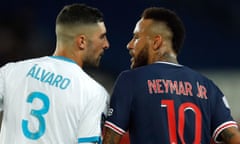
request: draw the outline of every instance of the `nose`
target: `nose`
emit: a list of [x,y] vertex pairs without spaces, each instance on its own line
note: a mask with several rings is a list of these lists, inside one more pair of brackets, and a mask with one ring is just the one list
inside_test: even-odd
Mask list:
[[132,40],[130,40],[127,45],[128,46],[126,46],[128,50],[129,50],[133,49],[133,45]]
[[110,44],[107,38],[106,38],[104,42],[104,49],[108,49],[110,46]]

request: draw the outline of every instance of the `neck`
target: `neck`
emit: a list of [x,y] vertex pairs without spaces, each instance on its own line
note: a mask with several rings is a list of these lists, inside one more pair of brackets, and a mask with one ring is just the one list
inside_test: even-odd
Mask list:
[[81,67],[83,67],[83,64],[80,58],[76,58],[78,57],[76,53],[74,53],[64,50],[66,49],[56,48],[55,53],[54,51],[53,56],[62,56],[70,59],[74,61]]
[[162,55],[158,60],[160,61],[174,63],[174,64],[178,64],[177,57],[175,54],[171,53],[166,53]]

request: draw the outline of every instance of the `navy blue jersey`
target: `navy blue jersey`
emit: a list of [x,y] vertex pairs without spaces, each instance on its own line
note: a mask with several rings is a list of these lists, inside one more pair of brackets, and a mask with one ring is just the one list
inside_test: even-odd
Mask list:
[[210,80],[199,73],[185,66],[163,62],[160,62],[122,72],[115,83],[108,113],[108,117],[105,126],[110,128],[116,132],[122,135],[127,131],[129,131],[131,144],[159,144],[180,143],[209,144],[212,138],[216,141],[216,139],[219,133],[226,128],[232,126],[237,126],[231,115],[230,110],[225,97],[216,85]]

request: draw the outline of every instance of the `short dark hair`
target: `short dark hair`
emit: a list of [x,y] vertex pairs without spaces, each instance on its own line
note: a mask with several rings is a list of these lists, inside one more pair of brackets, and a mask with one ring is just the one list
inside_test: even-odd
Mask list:
[[173,44],[173,48],[176,53],[179,54],[180,50],[183,45],[185,37],[185,29],[183,23],[180,18],[176,15],[176,13],[168,9],[161,7],[151,7],[144,10],[141,17],[145,19],[151,19],[155,21],[158,21],[165,22],[167,25],[171,30],[173,34],[172,42]]
[[59,13],[56,19],[56,24],[73,24],[77,23],[88,24],[100,22],[103,22],[103,16],[102,12],[98,9],[90,6],[88,6],[85,4],[74,3],[74,4],[64,6],[64,7]]

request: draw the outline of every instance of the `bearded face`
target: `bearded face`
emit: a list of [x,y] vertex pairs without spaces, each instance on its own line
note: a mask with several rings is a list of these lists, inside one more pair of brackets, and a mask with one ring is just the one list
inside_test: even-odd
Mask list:
[[132,53],[131,66],[132,69],[138,67],[147,65],[148,63],[149,54],[147,53],[149,53],[148,48],[149,50],[149,46],[150,45],[146,44],[137,52],[135,50],[135,53]]
[[105,50],[109,48],[109,43],[106,36],[106,29],[104,23],[100,22],[98,25],[98,27],[93,29],[94,33],[90,35],[86,41],[87,48],[85,50],[84,60],[84,65],[96,67],[98,67],[100,63],[100,61],[103,55]]
[[131,68],[134,68],[147,65],[148,63],[149,65],[150,54],[151,54],[150,50],[152,46],[153,42],[153,40],[150,34],[151,34],[151,30],[148,28],[149,26],[152,22],[153,21],[149,20],[140,19],[137,23],[134,30],[132,39],[131,39],[127,45],[127,49],[128,49],[131,56],[132,56],[131,61]]

